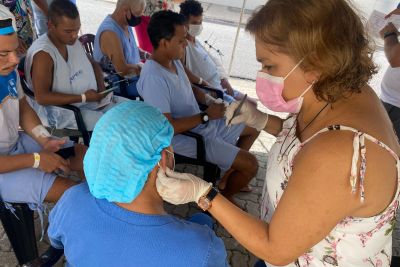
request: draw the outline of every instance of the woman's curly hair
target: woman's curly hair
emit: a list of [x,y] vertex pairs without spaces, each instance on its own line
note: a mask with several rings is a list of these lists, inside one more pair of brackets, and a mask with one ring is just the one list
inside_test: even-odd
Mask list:
[[300,66],[305,71],[315,71],[319,72],[319,77],[313,88],[314,92],[319,99],[332,103],[353,93],[359,93],[362,88],[376,72],[376,67],[372,60],[372,50],[361,19],[346,0],[270,0],[253,15],[246,26],[246,30],[253,34],[264,43],[279,47],[280,51],[287,54],[295,60],[304,59]]

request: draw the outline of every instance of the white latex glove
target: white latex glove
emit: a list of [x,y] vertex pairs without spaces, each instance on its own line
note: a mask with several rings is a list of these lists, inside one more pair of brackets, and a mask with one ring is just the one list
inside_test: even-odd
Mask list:
[[[239,115],[232,119],[231,124],[235,124],[244,123],[248,126],[256,129],[260,131],[264,129],[268,121],[268,114],[262,112],[257,109],[255,105],[247,101],[245,101],[242,106]],[[236,109],[240,103],[239,101],[235,101],[228,106],[225,113],[226,121],[226,125],[231,119]]]
[[166,173],[160,168],[158,172],[158,176],[156,182],[157,191],[162,198],[166,201],[174,205],[185,204],[190,202],[194,202],[198,203],[198,200],[211,188],[212,184],[205,181],[191,174],[185,173],[178,173],[171,170],[167,168]]

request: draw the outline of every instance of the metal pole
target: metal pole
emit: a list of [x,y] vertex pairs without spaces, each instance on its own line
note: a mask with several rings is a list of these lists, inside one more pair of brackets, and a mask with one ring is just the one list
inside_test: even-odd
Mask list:
[[239,34],[240,33],[240,29],[242,21],[242,19],[247,0],[243,0],[243,4],[242,6],[240,15],[239,22],[237,29],[234,45],[232,53],[231,58],[229,65],[228,74],[230,77],[233,64],[235,54],[237,46]]

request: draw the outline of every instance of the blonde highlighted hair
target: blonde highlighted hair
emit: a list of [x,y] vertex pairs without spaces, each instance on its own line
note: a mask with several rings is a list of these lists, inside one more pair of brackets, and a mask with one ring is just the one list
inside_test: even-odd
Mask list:
[[280,51],[291,56],[296,62],[304,58],[300,66],[305,71],[317,71],[320,75],[313,88],[314,92],[319,99],[332,103],[343,97],[347,96],[351,93],[359,93],[361,89],[370,79],[377,70],[372,60],[372,51],[362,21],[346,0],[270,0],[253,15],[246,26],[246,30],[255,35],[262,42],[279,47]]

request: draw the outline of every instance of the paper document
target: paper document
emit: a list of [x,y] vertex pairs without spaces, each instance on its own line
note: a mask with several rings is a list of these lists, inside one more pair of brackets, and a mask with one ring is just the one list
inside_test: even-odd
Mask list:
[[107,94],[107,96],[102,99],[97,105],[95,109],[99,109],[111,103],[113,95],[112,91],[111,93]]
[[367,28],[371,35],[371,36],[375,38],[375,40],[379,46],[383,46],[383,41],[380,36],[379,33],[389,22],[393,23],[396,28],[399,29],[400,27],[400,15],[391,15],[389,18],[385,19],[386,14],[376,10],[374,10],[371,14],[368,20],[367,24]]

